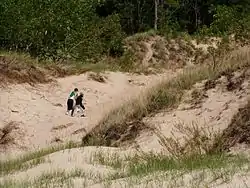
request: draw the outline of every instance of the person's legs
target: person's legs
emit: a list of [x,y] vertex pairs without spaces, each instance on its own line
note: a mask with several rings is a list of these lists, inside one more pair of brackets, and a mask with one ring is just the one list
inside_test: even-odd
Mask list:
[[[80,109],[81,113],[83,113],[83,110],[81,106],[79,105],[75,105],[72,111],[73,111],[74,113],[75,109],[77,114]],[[73,116],[73,113],[72,114]]]
[[73,118],[74,111],[77,107],[77,105],[76,105],[72,108],[71,115]]
[[75,102],[71,99],[68,99],[67,104],[67,113],[68,115],[69,111],[73,109],[73,102]]
[[85,117],[84,112],[85,107],[83,106],[79,106],[79,108],[82,114],[81,117]]
[[78,104],[76,107],[76,113],[78,113],[80,109],[80,106]]

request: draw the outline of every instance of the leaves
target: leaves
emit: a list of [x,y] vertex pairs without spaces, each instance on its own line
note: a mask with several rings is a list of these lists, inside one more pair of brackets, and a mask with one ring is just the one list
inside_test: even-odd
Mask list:
[[[108,55],[117,56],[123,54],[122,41],[127,34],[132,34],[149,30],[153,28],[155,15],[154,8],[154,2],[151,0],[78,0],[39,0],[35,1],[25,0],[0,0],[0,47],[9,50],[18,50],[28,52],[32,55],[42,58],[50,58],[54,60],[60,58],[72,58],[85,61],[89,60],[96,61],[104,55]],[[166,36],[173,36],[180,32],[197,33],[201,35],[227,35],[235,32],[237,37],[242,38],[249,36],[250,26],[250,6],[247,0],[236,1],[226,0],[159,0],[158,9],[158,18],[157,27],[160,33]]]
[[[85,60],[99,54],[106,53],[112,48],[113,41],[121,42],[122,33],[119,21],[116,15],[112,15],[108,18],[102,19],[95,13],[95,8],[99,2],[92,0],[83,1],[79,0],[51,0],[37,1],[23,0],[16,3],[15,0],[3,0],[2,4],[3,10],[0,14],[1,28],[3,35],[0,39],[1,40],[2,47],[20,50],[29,52],[32,56],[38,56],[42,58],[64,58],[70,56],[79,59]],[[102,35],[110,36],[106,38],[102,38]],[[108,28],[112,25],[112,29]],[[4,39],[5,44],[2,43]]]

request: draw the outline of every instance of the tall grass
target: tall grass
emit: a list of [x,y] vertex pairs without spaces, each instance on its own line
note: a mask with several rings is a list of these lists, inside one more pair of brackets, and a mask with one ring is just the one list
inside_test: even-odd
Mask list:
[[233,166],[234,168],[241,167],[246,164],[249,164],[249,159],[244,156],[237,156],[229,157],[225,155],[201,155],[187,156],[189,157],[183,156],[183,159],[176,160],[172,157],[160,154],[146,154],[138,159],[141,160],[133,160],[129,163],[128,172],[129,176],[139,176],[147,174],[151,174],[155,172],[179,171],[185,171],[206,170],[204,169],[210,170],[214,170],[224,168],[229,168]]
[[2,182],[0,182],[0,187],[2,186],[6,188],[14,188],[18,187],[18,188],[37,187],[62,187],[60,186],[72,187],[71,177],[72,178],[76,178],[76,177],[85,179],[87,176],[87,174],[81,169],[76,169],[70,172],[66,172],[62,170],[55,171],[51,172],[44,173],[33,181],[31,180],[24,180],[20,181],[10,180],[6,180]]
[[[60,145],[43,149],[38,150],[30,153],[24,154],[24,155],[14,159],[6,160],[0,160],[0,176],[2,176],[8,173],[28,168],[30,166],[36,165],[45,161],[41,159],[41,158],[52,153],[62,150],[67,149],[76,148],[80,146],[79,144],[72,142],[68,142],[68,143],[64,145]],[[35,159],[35,163],[33,160],[30,164],[24,164],[28,162]]]
[[0,75],[0,79],[4,81],[0,85],[11,83],[31,83],[29,84],[38,83],[44,83],[52,81],[54,78],[80,74],[84,73],[88,71],[97,72],[105,71],[106,70],[110,70],[114,71],[119,70],[123,71],[124,70],[117,65],[109,64],[106,62],[101,62],[96,63],[86,62],[71,60],[64,60],[53,62],[55,61],[43,60],[39,60],[38,58],[34,58],[29,55],[25,53],[21,53],[0,51],[0,68],[1,70]]
[[216,140],[211,149],[218,152],[224,151],[228,151],[231,147],[235,146],[235,144],[240,143],[244,143],[248,144],[250,143],[249,139],[250,135],[250,115],[249,117],[250,111],[250,99],[249,99],[246,105],[239,109],[238,113],[235,114],[232,119],[231,122],[226,129],[224,129],[222,133],[218,139]]
[[[93,156],[94,162],[107,166],[109,166],[119,171],[120,177],[139,177],[147,175],[151,175],[157,173],[163,173],[182,172],[189,173],[193,171],[201,171],[206,170],[214,172],[220,170],[234,169],[236,171],[240,169],[250,165],[250,161],[248,157],[244,155],[229,155],[225,153],[208,154],[206,153],[203,154],[191,151],[190,153],[185,153],[177,158],[173,155],[167,155],[164,153],[158,153],[158,154],[151,152],[137,152],[126,156],[122,156],[118,153],[108,155],[104,153]],[[196,150],[198,146],[193,146],[193,149]]]

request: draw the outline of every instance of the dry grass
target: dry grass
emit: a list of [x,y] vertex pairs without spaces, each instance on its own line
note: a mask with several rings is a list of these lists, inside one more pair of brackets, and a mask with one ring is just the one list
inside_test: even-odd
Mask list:
[[[194,52],[198,51],[195,47],[190,41],[186,41],[180,38],[176,38],[171,40],[165,38],[154,34],[142,33],[144,34],[136,35],[125,40],[127,46],[134,54],[135,58],[135,62],[132,63],[135,64],[135,67],[139,67],[146,72],[149,68],[153,69],[157,71],[161,69],[173,69],[180,68],[184,67],[187,63],[188,60],[194,63],[196,54]],[[147,45],[149,45],[153,53],[152,57],[145,63],[144,59],[147,52],[148,54]],[[200,50],[199,56],[207,58],[207,57],[204,51]],[[140,36],[138,41],[137,36]]]
[[[129,126],[128,122],[136,122],[140,121],[144,117],[156,112],[162,109],[168,109],[177,107],[181,100],[183,95],[186,90],[190,90],[194,84],[203,80],[213,80],[219,77],[223,74],[229,74],[239,69],[243,69],[250,66],[250,54],[249,47],[245,47],[231,53],[227,56],[222,58],[220,62],[217,62],[216,66],[204,64],[195,68],[185,69],[183,73],[178,76],[178,77],[168,81],[163,82],[143,93],[137,98],[131,100],[108,113],[90,133],[83,138],[83,143],[86,144],[86,143],[96,145],[106,145],[108,146],[120,139],[121,135],[125,134]],[[114,131],[119,130],[117,138],[106,137],[112,129]],[[132,133],[136,136],[138,134]]]
[[2,81],[0,86],[5,86],[9,83],[27,83],[31,84],[40,83],[45,83],[53,81],[53,79],[59,77],[63,77],[76,74],[81,74],[90,71],[99,72],[107,69],[111,69],[108,64],[97,63],[95,64],[85,64],[81,62],[63,61],[57,62],[39,61],[38,59],[30,57],[29,55],[16,53],[12,52],[7,53],[5,52],[0,52],[0,78]]
[[51,131],[56,131],[68,128],[69,127],[75,125],[72,123],[68,123],[64,125],[60,125],[52,127]]
[[146,41],[151,39],[149,38],[156,36],[156,34],[157,34],[155,30],[149,30],[149,31],[141,33],[138,33],[134,35],[127,38],[126,41],[126,42],[135,41]]
[[193,106],[196,107],[198,106],[199,108],[202,102],[203,102],[204,98],[207,98],[207,96],[205,92],[205,90],[201,89],[196,89],[198,88],[194,89],[191,93],[191,101],[190,101]]
[[[172,176],[176,173],[179,174],[181,173],[186,174],[204,172],[204,171],[216,174],[219,172],[221,176],[226,174],[229,170],[233,174],[239,171],[245,166],[249,166],[250,162],[247,156],[242,155],[232,156],[227,155],[223,153],[206,153],[200,152],[201,146],[207,148],[211,146],[210,142],[200,143],[203,137],[203,133],[196,134],[197,129],[191,130],[185,128],[185,133],[191,133],[193,138],[188,140],[190,142],[183,142],[181,145],[179,141],[175,142],[178,145],[186,146],[189,147],[188,152],[175,153],[171,155],[166,155],[165,152],[156,154],[152,152],[153,153],[148,153],[140,152],[125,156],[118,153],[114,153],[110,155],[103,153],[98,153],[93,157],[95,162],[102,165],[109,166],[119,171],[119,176],[116,178],[126,178],[126,181],[129,181],[129,178],[138,178],[137,183],[142,182],[146,175],[153,176],[151,175],[156,175],[155,178],[159,178],[162,174],[166,177]],[[211,141],[213,141],[213,138],[207,138]],[[168,149],[169,143],[166,145],[166,149]],[[194,145],[198,142],[198,146]],[[161,181],[165,181],[162,178]],[[201,181],[205,181],[202,178]],[[207,133],[205,135],[209,136]],[[187,136],[190,138],[192,136]],[[190,140],[192,143],[191,145]],[[151,179],[150,177],[147,178]]]
[[126,144],[130,143],[137,137],[139,132],[148,128],[149,130],[150,128],[145,125],[145,124],[140,121],[133,121],[129,122],[125,122],[123,125],[125,126],[122,126],[118,125],[118,123],[112,125],[116,125],[118,126],[109,127],[105,127],[105,129],[99,132],[92,132],[87,134],[82,140],[82,144],[85,145],[100,145],[111,146],[115,147],[123,145],[123,143],[127,143]]
[[[160,140],[160,143],[166,151],[166,152],[170,154],[173,158],[180,159],[183,157],[190,157],[195,156],[206,155],[217,154],[217,152],[213,150],[213,145],[214,147],[215,142],[219,142],[219,139],[222,133],[218,131],[214,131],[211,127],[198,125],[198,124],[193,122],[191,125],[183,125],[182,123],[176,124],[172,133],[172,136],[168,138],[161,134],[161,132],[156,130],[154,131]],[[173,132],[178,133],[178,137],[177,138]]]
[[145,176],[145,174],[152,174],[156,172],[184,172],[188,173],[192,172],[207,169],[205,170],[215,171],[219,169],[223,169],[225,171],[232,166],[239,169],[246,164],[250,165],[249,164],[249,159],[244,156],[232,156],[230,157],[222,154],[218,155],[200,155],[184,156],[180,159],[176,160],[175,158],[170,157],[166,155],[158,154],[145,154],[145,155],[130,159],[127,170],[128,168],[127,176]]
[[12,122],[7,123],[3,128],[0,128],[0,148],[5,147],[6,147],[10,144],[14,144],[15,142],[15,138],[13,134],[12,136],[12,132],[15,130],[19,129],[18,125],[17,127],[17,122],[12,121]]
[[91,73],[88,75],[88,79],[90,79],[101,83],[105,83],[107,78],[104,76],[100,74],[102,73],[97,72],[99,73]]
[[[184,175],[197,174],[202,173],[208,177],[203,176],[199,178],[200,184],[207,183],[207,185],[211,185],[215,181],[219,180],[226,184],[225,179],[230,180],[235,173],[239,172],[243,172],[246,167],[249,167],[250,162],[247,156],[243,155],[228,155],[222,152],[211,152],[214,144],[221,137],[221,132],[216,132],[208,127],[201,127],[196,124],[189,126],[185,126],[179,123],[176,127],[176,131],[182,135],[178,139],[174,137],[167,138],[158,134],[159,137],[164,148],[167,150],[168,154],[165,152],[156,154],[152,153],[139,152],[126,156],[121,156],[118,152],[111,155],[107,155],[100,153],[94,156],[94,160],[100,164],[114,168],[119,170],[120,174],[117,178],[126,178],[126,182],[133,181],[131,186],[137,184],[141,184],[145,178],[150,181],[154,178],[153,182],[157,184],[156,177],[161,182],[168,181],[160,176],[171,178],[169,181],[175,185],[172,178],[178,173],[178,178],[183,178]],[[196,177],[192,177],[191,181],[197,181]]]
[[[106,70],[117,70],[127,72],[138,72],[149,73],[153,72],[152,68],[156,71],[165,68],[179,68],[185,66],[187,61],[195,57],[194,53],[195,49],[190,42],[178,38],[169,42],[164,38],[156,35],[155,31],[152,30],[145,33],[140,33],[125,39],[125,43],[128,49],[126,51],[121,57],[117,58],[104,57],[99,63],[88,63],[65,60],[61,60],[57,62],[41,61],[28,55],[11,52],[0,52],[0,79],[2,80],[1,85],[8,83],[46,83],[51,81],[56,77],[62,77],[70,75],[85,73],[85,72],[90,71],[98,72]],[[148,42],[153,42],[152,46],[153,56],[150,60],[154,63],[149,62],[149,67],[142,66],[142,62],[148,50],[145,44]],[[99,74],[93,74],[89,78],[103,83],[106,80]],[[197,56],[206,58],[202,52]]]
[[[10,188],[14,188],[19,187],[17,188],[45,187],[71,187],[74,185],[71,180],[71,179],[76,178],[81,178],[85,179],[87,176],[91,176],[84,173],[82,169],[76,169],[71,172],[66,172],[61,170],[50,172],[44,173],[39,177],[34,180],[21,180],[23,181],[8,180],[1,182],[0,183],[0,187]],[[98,180],[95,176],[96,180],[97,182]],[[82,187],[85,187],[83,184]]]
[[[68,142],[68,143],[47,148],[38,150],[33,152],[28,153],[17,158],[8,160],[0,160],[0,176],[3,176],[9,173],[21,170],[22,169],[27,169],[29,166],[26,165],[27,162],[33,164],[32,160],[37,160],[41,162],[43,162],[43,160],[39,160],[43,157],[50,154],[58,151],[67,149],[76,148],[80,146],[78,143],[70,142]],[[37,161],[36,165],[38,163]]]
[[239,143],[243,143],[250,144],[250,99],[245,107],[240,108],[237,114],[235,114],[230,124],[223,132],[219,138],[213,145],[213,146],[212,150],[220,152],[223,151],[227,151],[236,144]]
[[[28,181],[17,182],[13,180],[2,182],[0,182],[0,186],[9,187],[31,187],[35,185],[39,187],[47,186],[52,186],[73,187],[72,180],[75,178],[83,179],[92,177],[95,183],[100,183],[111,186],[111,180],[118,181],[123,179],[125,184],[129,184],[129,187],[142,184],[145,180],[152,181],[153,177],[153,183],[162,183],[168,180],[171,184],[176,185],[174,181],[179,178],[179,179],[186,175],[203,173],[203,176],[199,177],[199,188],[203,182],[208,184],[206,185],[211,185],[215,181],[225,181],[225,179],[229,180],[235,174],[244,170],[247,165],[249,172],[249,158],[243,155],[232,156],[219,152],[218,153],[210,152],[214,142],[218,139],[221,133],[216,133],[212,130],[202,128],[195,124],[192,126],[184,126],[180,124],[176,126],[176,130],[183,135],[182,140],[171,138],[160,137],[164,148],[172,154],[168,156],[164,153],[157,154],[140,152],[121,156],[119,152],[117,152],[110,154],[101,152],[95,153],[92,157],[92,162],[111,167],[117,171],[104,177],[94,177],[93,174],[88,174],[80,169],[67,173],[59,170],[52,173],[48,173],[44,174],[40,177],[36,178],[34,182]],[[57,150],[44,150],[43,152],[30,155],[11,162],[0,164],[3,169],[1,168],[2,175],[20,170],[24,170],[44,162],[44,156]],[[197,177],[192,177],[191,181],[197,181]],[[198,181],[194,183],[198,185]],[[209,176],[208,179],[204,176]]]
[[[194,46],[192,46],[192,44],[181,39],[177,39],[168,41],[166,39],[158,38],[160,39],[156,40],[153,46],[154,56],[158,65],[161,65],[158,67],[170,68],[174,69],[175,68],[179,68],[184,67],[187,63],[187,61],[194,59],[194,53],[196,50]],[[202,56],[205,54],[201,53],[200,55]]]
[[0,70],[1,68],[0,79],[5,81],[0,83],[5,84],[6,82],[17,83],[23,83],[25,82],[30,83],[34,83],[38,82],[45,83],[51,81],[51,79],[46,76],[45,71],[39,68],[32,62],[25,62],[24,63],[25,59],[7,56],[0,56]]
[[[109,165],[114,168],[117,168],[118,173],[111,173],[104,177],[91,173],[86,173],[84,169],[76,169],[70,172],[67,172],[60,170],[44,173],[39,177],[38,177],[33,180],[28,180],[17,181],[13,179],[0,182],[0,187],[10,188],[19,187],[27,188],[28,187],[86,187],[93,186],[93,184],[99,184],[100,187],[170,187],[174,187],[178,186],[183,187],[209,187],[216,182],[221,183],[228,183],[230,180],[237,172],[242,171],[242,167],[245,163],[249,165],[249,161],[246,158],[240,157],[212,156],[205,156],[198,158],[195,160],[192,158],[179,161],[175,161],[165,156],[155,156],[151,155],[145,156],[139,160],[139,158],[133,158],[129,159],[128,163],[124,163],[124,161],[120,161],[116,164],[111,161],[116,161],[117,157],[104,158],[101,154],[101,162],[105,165]],[[75,184],[77,179],[83,184]],[[185,176],[192,176],[188,181]],[[125,166],[121,165],[122,162]]]

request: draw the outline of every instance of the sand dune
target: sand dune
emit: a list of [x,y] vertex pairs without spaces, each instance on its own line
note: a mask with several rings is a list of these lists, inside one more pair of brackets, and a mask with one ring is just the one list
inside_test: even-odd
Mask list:
[[[88,74],[58,79],[57,81],[49,84],[32,86],[26,84],[18,85],[12,85],[5,89],[0,89],[0,104],[1,102],[0,111],[0,125],[3,126],[12,121],[17,122],[19,130],[15,134],[15,144],[8,146],[7,151],[14,155],[13,151],[20,152],[49,146],[55,142],[65,142],[71,140],[76,141],[80,141],[83,135],[94,127],[96,124],[103,116],[106,113],[115,106],[140,93],[140,91],[160,81],[159,80],[168,78],[175,75],[169,71],[163,74],[146,76],[144,75],[137,75],[118,73],[106,73],[106,83],[102,83],[89,79]],[[83,118],[76,114],[75,117],[65,115],[66,109],[66,101],[69,94],[75,87],[84,92],[84,100],[86,108],[86,117]]]

